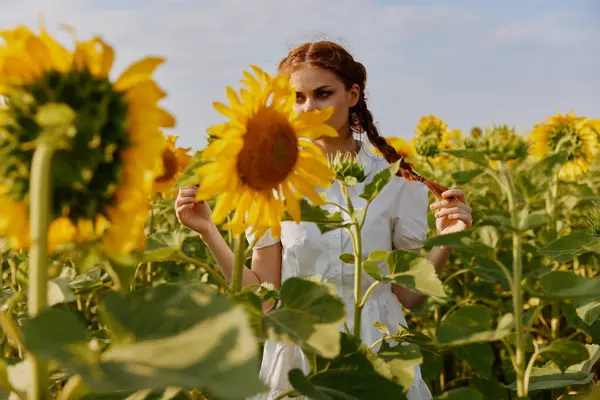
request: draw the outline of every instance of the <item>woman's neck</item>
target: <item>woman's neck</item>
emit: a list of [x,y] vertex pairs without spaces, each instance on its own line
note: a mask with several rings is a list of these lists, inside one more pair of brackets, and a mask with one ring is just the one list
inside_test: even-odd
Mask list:
[[354,137],[348,126],[344,128],[340,129],[340,135],[335,138],[329,137],[325,139],[318,139],[314,141],[323,151],[328,157],[333,156],[339,152],[343,154],[352,153],[350,154],[356,155],[360,149],[360,142],[354,139]]

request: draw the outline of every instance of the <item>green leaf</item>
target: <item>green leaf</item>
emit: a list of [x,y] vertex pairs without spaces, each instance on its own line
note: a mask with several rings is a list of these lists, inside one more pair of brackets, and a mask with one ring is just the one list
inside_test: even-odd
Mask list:
[[493,249],[497,247],[500,237],[497,229],[493,226],[482,226],[477,228],[477,232],[479,237],[479,241],[488,247]]
[[429,248],[439,246],[445,246],[450,248],[464,250],[474,254],[491,255],[495,252],[492,248],[484,244],[479,237],[479,231],[476,229],[470,229],[464,231],[442,235],[432,236],[424,241],[424,247]]
[[183,241],[183,237],[171,232],[169,233],[150,234],[147,238],[146,250],[144,252],[142,262],[147,261],[154,262],[167,261],[173,259],[180,251]]
[[339,328],[345,319],[345,307],[343,301],[335,295],[335,287],[328,283],[320,283],[303,278],[293,277],[284,281],[280,289],[281,301],[279,307],[263,316],[263,335],[269,340],[298,345],[303,348],[327,358],[332,358],[338,355],[340,350],[340,335]]
[[[403,387],[393,381],[387,364],[376,356],[370,349],[355,338],[342,333],[340,343],[341,352],[334,360],[329,360],[318,369],[318,373],[305,376],[300,369],[291,370],[288,375],[290,382],[295,390],[313,400],[357,400],[390,399],[406,400]],[[383,376],[380,372],[386,373],[387,377]]]
[[68,313],[55,313],[61,310],[46,310],[28,323],[24,329],[27,348],[41,357],[55,359],[67,368],[80,375],[92,391],[101,393],[147,389],[161,389],[168,386],[203,389],[222,399],[239,399],[262,392],[264,388],[256,373],[258,359],[257,342],[250,327],[246,313],[241,306],[236,306],[206,285],[184,285],[165,284],[152,288],[144,289],[131,293],[108,293],[102,308],[103,316],[110,315],[123,331],[130,332],[135,341],[114,343],[102,354],[94,352],[87,344],[87,336],[82,325]]
[[487,307],[479,305],[463,306],[448,316],[439,326],[436,335],[436,340],[439,345],[444,346],[457,346],[479,342],[490,342],[500,340],[511,333],[514,325],[512,314],[505,314],[499,319],[496,329],[492,328],[490,324],[491,317],[491,312]]
[[376,263],[385,261],[388,257],[390,253],[389,251],[381,250],[374,250],[369,254],[368,259],[369,261],[376,262]]
[[[597,361],[600,359],[600,346],[594,344],[585,346],[588,352],[588,357],[586,361],[569,367],[565,372],[561,371],[556,365],[550,362],[541,368],[536,367],[532,368],[532,373],[530,378],[529,391],[540,390],[545,390],[561,388],[573,385],[585,385],[593,381],[595,375],[592,370]],[[506,387],[512,390],[516,390],[516,381]]]
[[423,360],[419,346],[410,343],[400,344],[394,346],[390,346],[387,341],[383,341],[380,349],[377,353],[377,356],[388,364],[394,377],[394,379],[406,388],[411,386],[415,376],[415,367],[423,362]]
[[482,169],[474,169],[472,170],[460,171],[452,173],[452,179],[457,182],[455,183],[461,184],[465,184],[470,182],[483,173],[485,171]]
[[354,264],[355,262],[355,256],[352,254],[346,253],[339,255],[339,259],[343,262],[347,264]]
[[484,400],[483,396],[480,392],[473,388],[457,388],[459,389],[454,389],[446,392],[439,396],[435,397],[435,400]]
[[590,357],[587,349],[582,343],[565,339],[556,339],[549,345],[542,348],[539,352],[543,357],[553,362],[563,372],[570,366],[584,362]]
[[521,231],[525,231],[530,229],[534,229],[541,226],[545,224],[547,219],[547,215],[545,211],[539,210],[528,214],[526,218],[522,222],[520,228]]
[[451,149],[453,150],[447,149],[449,150],[440,150],[440,153],[445,153],[451,155],[455,157],[462,158],[466,159],[476,164],[480,165],[484,167],[489,167],[489,161],[487,155],[483,152],[474,150],[458,149]]
[[375,280],[380,282],[386,280],[382,277],[380,268],[378,264],[372,261],[368,260],[362,263],[362,267],[365,272]]
[[77,300],[76,296],[69,284],[70,282],[70,278],[66,276],[61,276],[56,278],[50,279],[47,284],[47,293],[48,305],[51,307],[57,304],[73,302]]
[[492,370],[495,359],[495,354],[490,344],[486,343],[472,343],[463,346],[452,348],[452,353],[457,359],[465,361],[482,377],[489,380],[493,379],[493,374]]
[[369,183],[365,184],[363,192],[358,196],[364,199],[369,203],[375,199],[383,189],[391,180],[395,176],[398,171],[399,167],[399,161],[389,165],[388,167],[377,173]]
[[387,261],[388,267],[390,274],[385,279],[412,290],[425,295],[441,298],[447,297],[443,285],[438,276],[434,266],[428,259],[421,257],[409,251],[395,250],[389,254]]
[[[307,222],[311,222],[316,224],[322,234],[340,228],[347,226],[348,224],[339,212],[331,214],[326,210],[310,203],[305,199],[300,200],[301,216],[301,220]],[[288,221],[292,221],[292,218],[287,212],[283,220]]]
[[493,283],[499,283],[503,289],[507,290],[510,288],[508,280],[506,276],[502,271],[499,265],[499,261],[485,257],[477,256],[475,262],[476,267],[472,269],[473,274],[485,281]]
[[491,380],[483,379],[477,376],[475,376],[471,379],[471,383],[473,387],[483,394],[484,398],[491,400],[512,400],[508,390],[495,379]]
[[552,271],[543,275],[540,279],[540,285],[547,298],[554,299],[592,299],[597,298],[600,291],[600,276],[593,278],[589,278],[567,271]]
[[591,325],[595,322],[600,318],[600,296],[595,298],[587,299],[575,299],[574,304],[576,308],[577,315],[588,325]]
[[569,260],[569,259],[585,250],[585,247],[599,240],[593,229],[586,229],[584,230],[575,231],[550,243],[545,247],[541,248],[538,250],[540,254],[556,258],[560,260]]

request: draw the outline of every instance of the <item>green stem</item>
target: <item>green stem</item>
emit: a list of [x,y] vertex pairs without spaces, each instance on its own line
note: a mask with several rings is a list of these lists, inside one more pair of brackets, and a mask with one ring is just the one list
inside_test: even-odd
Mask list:
[[356,338],[361,339],[361,332],[362,298],[363,298],[361,289],[362,285],[362,252],[361,227],[362,221],[356,221],[354,217],[354,208],[348,192],[348,186],[340,184],[342,193],[345,199],[347,208],[352,224],[348,230],[350,234],[352,241],[354,253],[355,266],[354,271],[354,323],[353,334]]
[[360,309],[364,308],[365,305],[367,300],[371,293],[381,282],[380,281],[376,281],[371,284],[371,285],[367,290],[364,295],[362,300],[360,304]]
[[[30,230],[31,238],[28,297],[28,312],[29,318],[33,318],[47,307],[47,292],[48,270],[47,266],[48,254],[48,231],[51,215],[51,165],[54,148],[49,144],[41,143],[34,152],[31,169],[30,192]],[[44,400],[48,385],[48,364],[31,353],[27,353],[30,371],[31,385],[27,395],[28,400]]]
[[525,392],[528,392],[528,388],[531,374],[533,368],[537,357],[539,353],[539,349],[537,344],[534,340],[533,342],[534,346],[534,353],[531,357],[527,366],[524,376],[524,384]]
[[242,284],[243,272],[245,257],[245,237],[243,233],[235,237],[234,244],[234,263],[232,275],[231,288],[234,295],[240,292],[242,288]]
[[[513,243],[513,281],[512,285],[513,303],[513,309],[515,321],[515,366],[517,381],[517,392],[518,396],[527,396],[527,389],[525,385],[525,334],[523,323],[522,306],[523,302],[522,277],[522,242],[521,233],[517,231],[513,231],[512,235]],[[505,173],[507,193],[512,226],[516,227],[519,226],[517,205],[516,204],[516,192],[511,173],[507,168],[502,168]]]
[[361,324],[362,308],[361,303],[362,295],[361,291],[362,283],[362,244],[361,235],[358,226],[355,224],[351,227],[354,232],[353,237],[355,257],[354,282],[354,296],[355,300],[354,313],[354,326],[353,333],[356,338],[361,339]]
[[275,400],[282,400],[289,396],[290,395],[291,395],[297,392],[295,390],[291,390],[282,394],[275,398]]

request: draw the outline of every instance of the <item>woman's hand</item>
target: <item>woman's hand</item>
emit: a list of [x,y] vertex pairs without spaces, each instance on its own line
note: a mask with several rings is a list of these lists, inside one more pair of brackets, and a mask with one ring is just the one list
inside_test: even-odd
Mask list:
[[465,193],[459,189],[449,189],[441,194],[446,199],[430,204],[430,210],[440,210],[435,213],[437,231],[440,235],[458,232],[471,228],[472,224],[472,209],[468,205],[465,198]]
[[211,219],[212,212],[209,206],[203,201],[197,201],[196,198],[197,186],[187,186],[179,189],[178,196],[175,202],[176,214],[179,222],[201,235],[205,235],[213,230],[215,226]]

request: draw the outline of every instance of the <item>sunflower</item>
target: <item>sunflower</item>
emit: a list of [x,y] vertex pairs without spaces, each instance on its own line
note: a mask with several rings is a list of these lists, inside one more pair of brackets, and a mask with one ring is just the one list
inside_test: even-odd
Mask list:
[[197,171],[199,180],[198,199],[205,200],[218,196],[211,218],[217,224],[221,224],[229,213],[235,210],[235,214],[226,227],[236,235],[249,228],[259,236],[269,228],[275,237],[280,236],[280,222],[286,210],[294,221],[299,222],[301,217],[299,199],[306,197],[314,204],[323,205],[323,200],[314,187],[329,187],[335,176],[323,151],[311,141],[321,137],[337,137],[337,131],[325,123],[334,112],[331,108],[294,115],[293,107],[295,100],[295,91],[286,75],[272,77],[258,67],[252,66],[254,74],[244,70],[243,88],[237,93],[233,88],[227,87],[227,96],[230,102],[229,106],[218,102],[214,103],[216,110],[230,119],[226,123],[208,128],[208,133],[214,138],[201,154],[205,163]]
[[0,148],[3,154],[0,164],[0,235],[8,238],[16,250],[29,246],[29,177],[35,141],[44,133],[35,118],[37,111],[51,103],[67,105],[74,112],[73,133],[67,147],[56,150],[52,166],[52,203],[49,242],[50,249],[75,240],[87,240],[102,235],[104,250],[113,253],[127,253],[143,242],[143,230],[148,208],[147,199],[152,190],[155,162],[161,155],[165,140],[159,128],[174,126],[174,118],[156,105],[165,94],[152,79],[153,72],[164,60],[157,57],[146,58],[131,65],[114,83],[108,77],[114,58],[114,50],[99,38],[75,42],[75,51],[69,51],[48,34],[44,27],[38,35],[24,26],[13,30],[0,32],[5,44],[0,43],[0,95],[5,97],[5,107],[0,109]]
[[425,157],[434,157],[438,155],[439,151],[439,146],[448,133],[447,124],[443,122],[443,120],[432,115],[428,115],[420,118],[419,123],[416,127],[415,132],[415,149],[418,154]]
[[600,145],[596,131],[600,125],[598,121],[588,119],[584,117],[577,117],[572,113],[563,115],[559,113],[555,116],[548,118],[546,122],[537,124],[527,139],[530,144],[530,154],[539,159],[545,157],[550,153],[567,150],[568,154],[567,162],[561,167],[558,177],[563,180],[574,180],[584,175],[591,164],[595,162],[600,151]]
[[419,123],[416,127],[415,132],[416,136],[421,136],[434,135],[439,139],[437,140],[442,140],[442,136],[446,133],[448,128],[446,123],[442,119],[438,118],[433,115],[428,115],[420,118]]
[[159,193],[164,194],[173,189],[175,183],[181,174],[189,165],[191,157],[188,153],[192,148],[177,148],[176,146],[177,136],[168,135],[165,148],[163,149],[161,161],[159,164],[161,172],[157,174],[157,176],[154,181],[154,190]]

